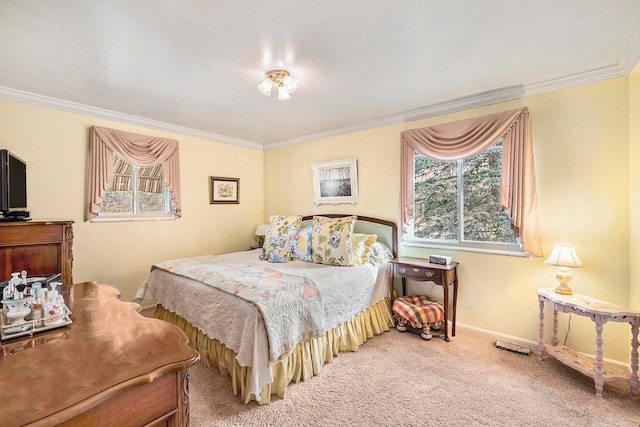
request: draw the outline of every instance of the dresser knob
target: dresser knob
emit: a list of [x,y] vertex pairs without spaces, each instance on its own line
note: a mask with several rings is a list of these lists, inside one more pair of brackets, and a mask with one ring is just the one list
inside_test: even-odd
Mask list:
[[431,271],[427,271],[426,274],[427,277],[433,277],[434,273]]
[[401,273],[405,273],[406,271],[406,269],[405,268],[401,268],[400,271]]
[[413,271],[416,273],[420,271],[419,268],[413,268]]

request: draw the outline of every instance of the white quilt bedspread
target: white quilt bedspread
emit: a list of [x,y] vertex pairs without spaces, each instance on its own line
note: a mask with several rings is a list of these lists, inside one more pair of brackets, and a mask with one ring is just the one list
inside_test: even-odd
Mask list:
[[[185,277],[177,276],[156,267],[148,276],[137,291],[136,298],[153,299],[169,310],[184,318],[211,338],[216,339],[238,354],[239,365],[253,367],[248,389],[257,396],[264,385],[273,381],[270,363],[269,346],[264,321],[257,307],[237,296]],[[379,268],[369,264],[357,267],[337,267],[297,261],[280,264],[257,261],[260,249],[217,256],[227,260],[236,260],[240,263],[262,263],[265,267],[291,275],[300,275],[312,280],[320,291],[325,319],[324,324],[325,332],[351,319],[388,295],[388,265]]]

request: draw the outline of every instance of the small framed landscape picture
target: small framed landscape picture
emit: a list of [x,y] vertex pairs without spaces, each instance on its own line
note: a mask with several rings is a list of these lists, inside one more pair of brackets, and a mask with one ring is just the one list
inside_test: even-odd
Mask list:
[[314,195],[314,203],[319,204],[354,204],[358,203],[357,163],[355,158],[351,159],[312,164],[313,175]]
[[217,177],[209,177],[209,182],[210,204],[239,204],[239,178]]

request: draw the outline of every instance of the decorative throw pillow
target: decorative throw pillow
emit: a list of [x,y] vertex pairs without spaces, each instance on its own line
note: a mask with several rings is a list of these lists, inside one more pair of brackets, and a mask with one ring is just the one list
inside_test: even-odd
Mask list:
[[331,218],[319,216],[314,216],[312,227],[312,255],[314,263],[342,266],[351,266],[353,261],[351,242],[354,225],[358,216],[352,216],[337,218]]
[[312,226],[310,225],[302,229],[290,225],[288,230],[290,258],[292,260],[299,260],[307,262],[313,262],[311,248],[312,236],[311,238],[312,230]]
[[269,217],[269,222],[265,236],[262,255],[260,258],[268,261],[271,253],[275,249],[281,252],[288,252],[288,230],[290,225],[300,228],[302,217],[301,215],[285,216],[273,215]]
[[376,266],[384,264],[388,262],[394,258],[391,250],[384,244],[380,242],[376,242],[371,246],[370,261],[371,263]]
[[352,238],[353,265],[364,265],[368,263],[370,258],[371,250],[372,245],[377,241],[377,235],[373,234],[365,234],[353,233]]
[[267,253],[265,254],[265,258],[271,263],[284,263],[288,262],[290,256],[289,252],[281,249],[272,249]]

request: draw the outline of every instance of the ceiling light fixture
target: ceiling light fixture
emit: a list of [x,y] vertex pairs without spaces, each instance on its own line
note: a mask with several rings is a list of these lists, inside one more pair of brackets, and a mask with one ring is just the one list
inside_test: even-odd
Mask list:
[[297,83],[290,77],[290,73],[285,70],[272,70],[266,73],[266,78],[258,86],[258,90],[266,96],[270,96],[272,88],[275,84],[278,88],[278,100],[285,100],[291,98],[290,94],[294,92],[297,88]]

